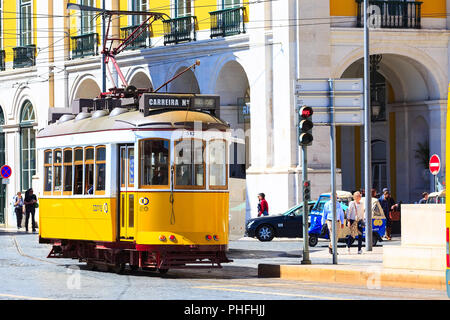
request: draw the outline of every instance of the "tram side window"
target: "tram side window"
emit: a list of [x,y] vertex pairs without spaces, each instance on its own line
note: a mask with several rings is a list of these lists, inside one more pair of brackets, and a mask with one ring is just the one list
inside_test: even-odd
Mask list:
[[169,186],[169,140],[149,139],[140,141],[140,167],[141,165],[140,174],[140,187],[161,186]]
[[62,150],[59,149],[54,151],[54,155],[53,159],[54,163],[54,184],[53,191],[55,192],[59,192],[59,194],[62,190]]
[[44,153],[44,192],[48,192],[48,193],[52,191],[52,157],[53,155],[51,150],[46,150]]
[[64,157],[63,159],[64,173],[63,192],[70,194],[72,191],[72,177],[73,171],[72,173],[73,168],[72,163],[72,149],[67,149],[63,151]]
[[175,142],[175,186],[183,188],[202,188],[205,184],[205,179],[204,172],[205,174],[204,153],[204,144],[203,140],[193,139],[186,139]]
[[92,147],[89,147],[85,148],[85,177],[84,194],[92,195],[94,192],[94,148]]
[[80,148],[76,149],[75,148],[74,167],[74,189],[73,193],[76,194],[83,194],[83,150]]
[[211,188],[227,188],[227,175],[226,152],[226,141],[222,140],[214,140],[209,143],[209,184]]
[[106,166],[106,149],[104,146],[100,146],[96,148],[96,185],[95,190],[96,194],[104,194],[105,190],[105,186]]

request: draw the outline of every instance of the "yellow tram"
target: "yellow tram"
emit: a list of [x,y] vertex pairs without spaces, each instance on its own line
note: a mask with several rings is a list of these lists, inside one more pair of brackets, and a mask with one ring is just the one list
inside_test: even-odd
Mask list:
[[140,99],[139,108],[119,107],[94,110],[88,108],[76,114],[67,114],[38,133],[37,146],[42,165],[43,181],[43,195],[40,200],[39,229],[40,243],[54,244],[49,257],[75,258],[88,263],[93,268],[100,264],[107,265],[120,273],[127,263],[132,269],[148,268],[164,272],[172,268],[203,267],[221,267],[221,263],[230,262],[225,255],[228,243],[229,200],[228,187],[228,144],[230,137],[229,126],[208,109],[202,107],[217,103],[218,97],[187,94],[144,93]]

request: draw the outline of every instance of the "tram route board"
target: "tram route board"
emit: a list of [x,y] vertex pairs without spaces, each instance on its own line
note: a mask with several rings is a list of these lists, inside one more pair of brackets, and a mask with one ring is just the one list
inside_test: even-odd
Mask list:
[[139,109],[144,112],[144,115],[147,116],[150,110],[171,108],[176,109],[186,109],[215,110],[220,107],[220,97],[217,95],[186,94],[162,94],[147,93],[143,94],[139,102]]

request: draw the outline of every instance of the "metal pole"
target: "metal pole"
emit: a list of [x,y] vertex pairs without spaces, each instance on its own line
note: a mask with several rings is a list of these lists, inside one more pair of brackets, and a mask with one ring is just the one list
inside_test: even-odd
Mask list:
[[[102,57],[101,71],[102,73],[102,91],[103,93],[106,92],[106,66],[105,62],[106,56],[105,52],[103,52]],[[104,43],[104,38],[106,35],[106,18],[105,14],[102,14],[102,43]],[[102,3],[102,9],[105,10],[106,8],[106,0],[103,0]]]
[[[309,241],[308,228],[309,230],[308,221],[308,215],[309,213],[308,202],[305,198],[305,194],[303,191],[303,249],[303,255],[302,259],[301,264],[312,264],[309,255]],[[307,146],[302,146],[302,177],[303,183],[308,180],[307,177]]]
[[330,196],[332,207],[332,230],[333,238],[331,239],[332,243],[333,259],[333,264],[337,264],[337,236],[339,229],[337,229],[336,224],[337,219],[336,214],[336,157],[335,134],[335,121],[334,98],[334,87],[333,80],[329,78],[330,94],[330,114],[331,118],[330,135],[331,161],[331,191]]
[[370,89],[369,58],[370,60],[369,51],[369,41],[368,0],[364,0],[364,120],[364,143],[365,159],[364,163],[365,177],[365,218],[366,222],[365,229],[365,245],[366,251],[372,251],[372,219],[371,210],[372,206],[371,193],[372,186],[371,185],[371,123],[370,100]]

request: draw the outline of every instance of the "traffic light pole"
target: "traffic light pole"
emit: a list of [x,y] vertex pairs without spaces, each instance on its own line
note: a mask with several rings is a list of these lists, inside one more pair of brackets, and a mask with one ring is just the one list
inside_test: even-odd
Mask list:
[[331,117],[330,136],[331,166],[331,191],[330,196],[332,207],[332,232],[333,238],[331,239],[333,255],[333,264],[337,264],[337,238],[339,230],[336,223],[336,166],[336,147],[335,138],[336,134],[335,125],[334,95],[334,84],[332,79],[330,79],[329,83],[331,95],[330,97],[331,103],[330,113]]
[[303,254],[301,264],[312,264],[309,255],[309,239],[308,228],[309,230],[308,222],[309,210],[307,197],[305,195],[305,189],[304,182],[308,181],[307,174],[307,146],[302,146],[302,176],[303,186],[302,190],[303,190],[302,194],[303,200]]

